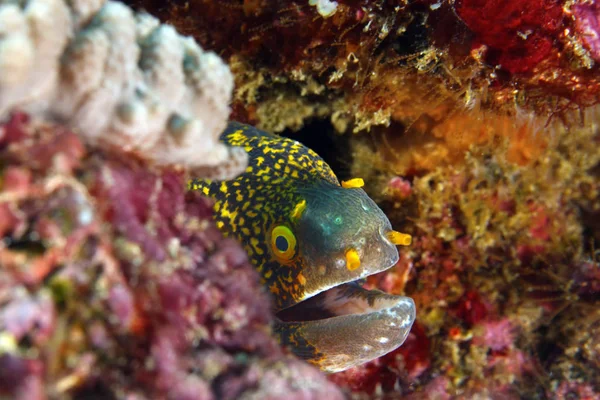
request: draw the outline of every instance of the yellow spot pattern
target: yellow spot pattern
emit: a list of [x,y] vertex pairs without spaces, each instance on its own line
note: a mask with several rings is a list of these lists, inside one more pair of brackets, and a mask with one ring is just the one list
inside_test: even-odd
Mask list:
[[249,164],[244,173],[235,179],[226,181],[191,180],[189,187],[215,199],[214,211],[217,225],[226,235],[237,238],[244,246],[250,257],[251,261],[261,273],[263,281],[281,304],[303,297],[306,280],[301,273],[303,267],[297,263],[282,265],[274,257],[270,248],[269,232],[275,225],[292,224],[295,218],[300,218],[306,206],[306,202],[295,190],[302,185],[310,185],[316,181],[324,180],[339,186],[338,180],[327,164],[313,151],[296,141],[263,132],[253,127],[231,122],[220,138],[226,144],[243,148],[249,153]]
[[292,212],[291,217],[294,221],[299,219],[306,208],[306,200],[302,200],[295,206]]

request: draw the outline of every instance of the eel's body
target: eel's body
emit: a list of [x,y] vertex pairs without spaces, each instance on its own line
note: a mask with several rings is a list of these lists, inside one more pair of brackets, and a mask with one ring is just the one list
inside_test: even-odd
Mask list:
[[413,299],[363,289],[355,281],[392,267],[398,260],[397,244],[408,244],[411,237],[392,230],[389,220],[354,180],[342,186],[328,165],[315,153],[296,141],[263,132],[253,127],[231,122],[220,139],[229,145],[243,147],[249,155],[249,164],[245,172],[235,179],[227,181],[192,180],[189,187],[217,200],[214,207],[217,226],[228,236],[235,237],[241,242],[273,296],[277,319],[275,330],[283,344],[288,345],[294,353],[329,372],[340,371],[378,357],[400,346],[404,341],[416,316]]

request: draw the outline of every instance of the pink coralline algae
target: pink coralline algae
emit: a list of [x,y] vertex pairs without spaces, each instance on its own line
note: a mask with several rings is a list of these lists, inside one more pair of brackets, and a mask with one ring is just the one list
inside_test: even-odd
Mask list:
[[237,243],[223,238],[212,222],[210,201],[186,191],[184,171],[154,170],[139,160],[120,158],[84,147],[79,136],[60,126],[30,121],[25,114],[16,114],[0,128],[1,186],[0,209],[0,397],[20,399],[73,398],[184,399],[238,399],[242,398],[339,399],[343,395],[314,368],[285,354],[270,335],[270,302],[244,252]]
[[574,20],[574,26],[586,49],[588,50],[595,61],[600,61],[600,4],[594,1],[581,1],[572,5],[571,10]]
[[392,195],[396,195],[400,199],[404,199],[409,197],[412,191],[411,185],[409,181],[400,177],[396,176],[391,179],[388,183],[388,190]]
[[597,396],[598,394],[592,389],[591,385],[578,383],[569,383],[565,382],[559,386],[556,392],[548,393],[549,397],[561,400],[565,399],[594,400],[598,398]]
[[479,332],[476,332],[472,342],[477,345],[489,347],[492,351],[500,351],[508,349],[514,343],[514,328],[508,319],[503,319],[503,320],[484,322],[480,327]]

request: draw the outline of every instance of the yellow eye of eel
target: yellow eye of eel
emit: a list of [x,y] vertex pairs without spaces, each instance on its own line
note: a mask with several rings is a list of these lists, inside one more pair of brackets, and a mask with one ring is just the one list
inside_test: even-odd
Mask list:
[[296,239],[294,234],[288,227],[283,225],[280,225],[273,228],[271,235],[271,248],[275,257],[283,261],[287,261],[291,260],[294,256],[296,252]]
[[231,122],[219,139],[226,144],[244,149],[248,155],[248,165],[244,173],[227,181],[194,179],[189,182],[189,188],[215,199],[213,210],[217,226],[225,236],[234,238],[241,244],[259,273],[264,287],[271,293],[274,316],[273,331],[282,345],[287,347],[295,354],[327,372],[340,371],[376,358],[392,351],[404,342],[416,317],[415,303],[410,298],[362,288],[361,282],[367,277],[390,268],[399,261],[398,245],[410,246],[412,236],[393,230],[389,219],[363,189],[364,180],[356,178],[340,182],[327,163],[313,151],[294,140],[264,132],[250,126]]

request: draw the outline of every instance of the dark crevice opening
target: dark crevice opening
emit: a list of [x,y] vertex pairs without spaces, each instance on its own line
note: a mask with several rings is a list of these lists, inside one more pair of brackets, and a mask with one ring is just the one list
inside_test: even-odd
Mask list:
[[352,155],[349,136],[348,134],[341,135],[337,133],[331,123],[327,120],[312,120],[305,123],[302,129],[295,131],[288,129],[280,133],[281,136],[287,137],[298,141],[313,150],[326,161],[340,180],[346,180],[351,178],[350,173],[352,162]]

